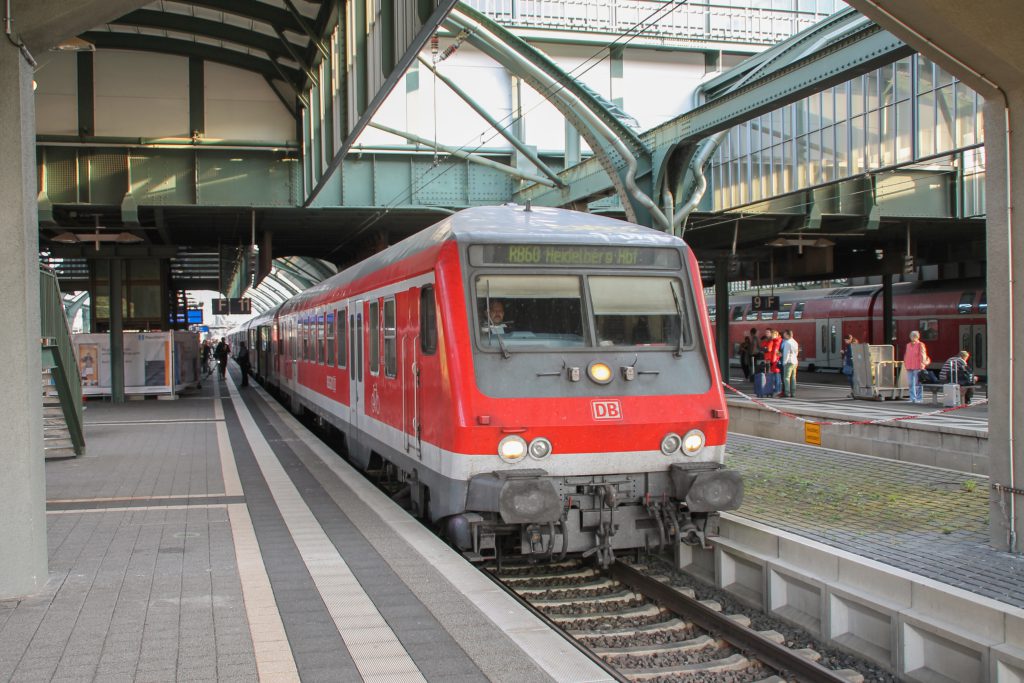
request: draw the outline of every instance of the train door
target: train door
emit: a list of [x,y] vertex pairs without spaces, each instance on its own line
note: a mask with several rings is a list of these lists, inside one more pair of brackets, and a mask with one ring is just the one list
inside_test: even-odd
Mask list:
[[411,288],[407,295],[407,321],[400,345],[401,350],[399,360],[401,367],[403,431],[406,452],[420,456],[419,411],[419,391],[418,340],[420,293],[419,288]]
[[815,365],[820,368],[842,368],[842,319],[838,318],[820,319],[816,327],[817,344],[816,349],[817,361]]
[[971,355],[970,364],[975,374],[987,376],[987,330],[986,325],[959,325],[959,350],[967,350]]
[[363,323],[363,310],[364,300],[357,300],[350,308],[349,322],[350,344],[349,372],[350,384],[350,409],[353,453],[358,459],[362,459],[359,454],[361,450],[358,445],[361,441],[358,434],[364,402],[364,377],[363,350],[364,346]]

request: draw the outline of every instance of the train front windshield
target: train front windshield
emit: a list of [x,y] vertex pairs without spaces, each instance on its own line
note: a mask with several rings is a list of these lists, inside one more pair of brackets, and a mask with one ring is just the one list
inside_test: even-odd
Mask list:
[[681,280],[675,277],[638,275],[547,275],[531,273],[511,275],[481,275],[476,278],[475,285],[479,318],[479,342],[485,350],[536,349],[567,347],[683,348],[692,345],[692,336],[685,320]]

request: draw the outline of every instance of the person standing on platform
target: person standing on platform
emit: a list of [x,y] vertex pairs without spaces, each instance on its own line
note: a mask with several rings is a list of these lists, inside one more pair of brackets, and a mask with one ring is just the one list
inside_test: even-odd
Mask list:
[[792,330],[786,330],[783,334],[783,340],[781,346],[781,350],[783,373],[783,391],[782,395],[789,398],[795,397],[796,376],[798,363],[799,349],[799,345],[793,336]]
[[242,374],[242,380],[240,386],[245,387],[249,385],[248,379],[251,368],[249,353],[246,343],[244,341],[240,343],[240,347],[235,359],[239,367]]
[[911,403],[923,403],[923,391],[920,379],[920,373],[927,367],[930,362],[925,344],[920,341],[920,332],[915,330],[910,333],[910,341],[906,347],[904,355],[904,367],[907,372],[909,389],[909,399]]
[[221,338],[215,349],[213,354],[218,364],[218,373],[220,378],[222,379],[226,377],[227,362],[229,355],[229,347],[224,338]]
[[770,370],[772,381],[772,395],[782,395],[782,368],[781,364],[782,358],[781,352],[782,338],[779,329],[771,329],[769,342],[770,348],[771,363]]
[[847,376],[850,384],[851,393],[851,397],[853,397],[854,384],[852,350],[852,345],[859,342],[852,334],[847,334],[843,340],[844,345],[843,350],[843,360],[842,373]]
[[752,365],[753,359],[753,343],[750,336],[746,336],[739,347],[739,354],[742,373],[745,381],[752,381],[753,369]]

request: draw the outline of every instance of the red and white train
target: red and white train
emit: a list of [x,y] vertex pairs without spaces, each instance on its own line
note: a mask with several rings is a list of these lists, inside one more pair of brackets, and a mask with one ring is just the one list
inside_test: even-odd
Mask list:
[[343,433],[349,460],[363,469],[385,470],[408,485],[413,511],[443,525],[450,538],[474,558],[495,555],[499,546],[547,557],[582,551],[610,563],[615,550],[676,543],[699,543],[717,531],[718,511],[738,508],[742,498],[742,478],[722,466],[728,418],[696,261],[684,241],[657,231],[600,216],[555,209],[505,206],[466,209],[317,285],[232,332],[232,348],[248,339],[254,374],[297,412],[310,412]]
[[[800,366],[809,370],[842,368],[842,338],[851,333],[862,343],[885,344],[883,329],[883,300],[881,284],[826,289],[778,291],[781,309],[777,312],[753,311],[750,297],[736,298],[728,305],[730,357],[738,360],[740,344],[753,327],[759,336],[768,328],[792,329],[800,347]],[[918,330],[932,360],[932,369],[937,371],[945,360],[961,350],[969,350],[974,374],[987,377],[986,293],[984,279],[896,283],[893,288],[893,315],[895,328],[897,358],[901,359],[911,331]],[[712,319],[719,313],[712,298],[708,301]]]

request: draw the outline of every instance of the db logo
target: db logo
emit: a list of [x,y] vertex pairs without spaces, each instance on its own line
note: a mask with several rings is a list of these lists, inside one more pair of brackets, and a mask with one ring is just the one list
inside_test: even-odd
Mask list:
[[620,404],[618,400],[601,400],[592,402],[592,412],[594,420],[618,420],[622,419],[622,413]]

